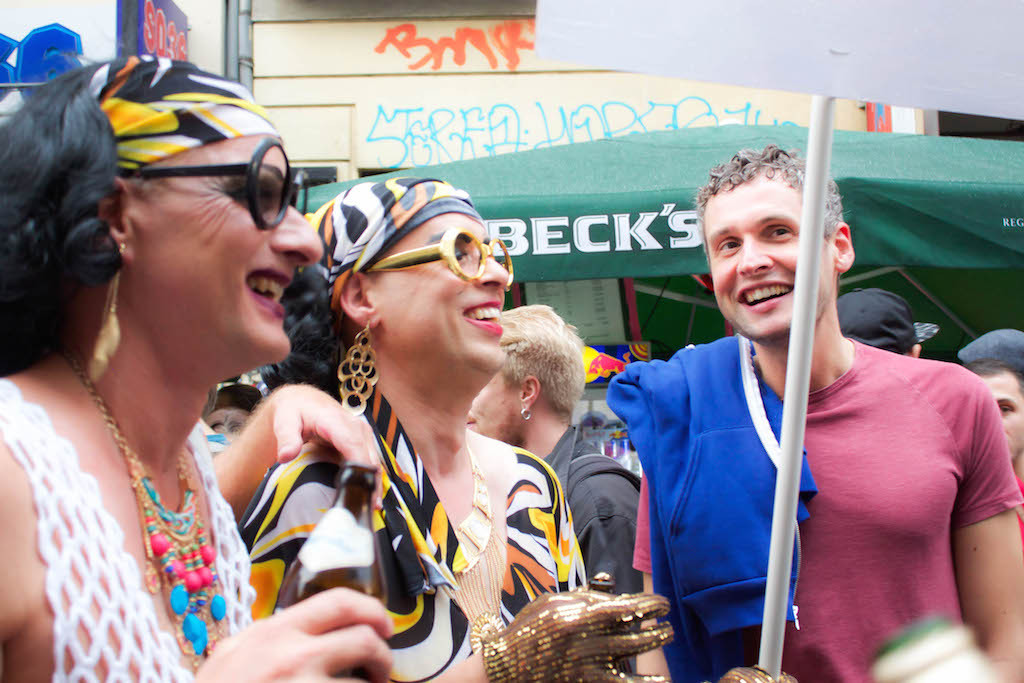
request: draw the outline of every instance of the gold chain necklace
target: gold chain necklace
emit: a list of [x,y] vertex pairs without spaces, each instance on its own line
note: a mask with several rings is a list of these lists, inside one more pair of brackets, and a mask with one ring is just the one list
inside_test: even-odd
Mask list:
[[132,449],[108,407],[76,358],[65,350],[65,358],[97,407],[127,467],[137,504],[146,555],[145,582],[147,589],[154,595],[162,588],[169,607],[168,615],[174,624],[176,640],[194,671],[224,635],[225,601],[216,588],[220,581],[215,568],[216,551],[209,540],[200,516],[194,489],[189,484],[188,461],[184,452],[179,456],[177,470],[182,499],[180,511],[169,510],[165,507],[137,453]]
[[458,576],[458,589],[449,593],[463,612],[470,625],[470,644],[473,652],[479,652],[483,641],[504,628],[500,612],[502,587],[505,567],[502,561],[501,546],[485,478],[467,442],[466,446],[474,481],[474,503],[470,514],[456,529],[464,553],[467,557],[468,565]]

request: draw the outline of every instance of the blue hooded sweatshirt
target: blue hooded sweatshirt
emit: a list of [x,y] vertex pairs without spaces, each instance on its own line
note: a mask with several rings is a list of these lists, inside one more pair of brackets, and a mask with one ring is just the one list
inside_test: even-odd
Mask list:
[[[782,405],[780,399],[755,376],[750,342],[738,336],[678,351],[670,360],[631,364],[611,382],[607,396],[608,405],[627,425],[629,436],[638,451],[648,486],[653,591],[668,597],[672,605],[668,618],[675,631],[675,640],[663,649],[675,683],[715,681],[730,668],[743,664],[742,629],[762,622],[771,530]],[[798,521],[809,516],[805,504],[817,491],[804,454],[802,464]],[[795,548],[787,611],[791,620],[800,559]]]

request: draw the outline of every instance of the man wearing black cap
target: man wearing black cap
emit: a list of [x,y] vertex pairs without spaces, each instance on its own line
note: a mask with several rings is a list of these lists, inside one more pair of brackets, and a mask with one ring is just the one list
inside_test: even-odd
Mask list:
[[840,327],[844,336],[874,347],[913,357],[920,357],[921,343],[933,337],[940,329],[937,324],[914,322],[910,306],[902,297],[886,290],[875,288],[854,290],[837,298],[837,305]]
[[957,355],[960,361],[966,364],[979,360],[989,358],[998,360],[1008,365],[1018,373],[1024,376],[1024,331],[1013,329],[1005,328],[991,331],[982,335],[961,349]]
[[[968,369],[981,377],[992,393],[994,399],[999,407],[1014,469],[1020,489],[1024,494],[1024,332],[1014,329],[998,329],[982,335],[959,351],[958,356]],[[1019,518],[1022,536],[1024,541],[1024,511],[1018,506],[1017,511]]]
[[968,369],[981,377],[989,387],[1000,409],[1015,471],[1020,481],[1024,479],[1024,332],[1013,329],[999,329],[984,334],[958,352],[958,357]]

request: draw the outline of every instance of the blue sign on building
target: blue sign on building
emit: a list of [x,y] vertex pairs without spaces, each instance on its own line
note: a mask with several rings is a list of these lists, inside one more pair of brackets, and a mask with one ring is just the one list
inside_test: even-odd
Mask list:
[[[82,53],[82,41],[78,33],[58,23],[54,23],[32,29],[20,41],[0,33],[0,84],[17,83],[38,83],[53,79],[60,74],[80,65],[79,57]],[[0,101],[11,91],[0,88]],[[16,50],[16,57],[13,63],[9,60]]]

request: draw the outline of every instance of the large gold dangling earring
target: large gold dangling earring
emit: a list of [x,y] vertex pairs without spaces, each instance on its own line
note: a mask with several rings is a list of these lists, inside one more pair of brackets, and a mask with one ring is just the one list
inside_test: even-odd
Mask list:
[[357,334],[352,344],[348,349],[344,358],[338,367],[339,392],[342,406],[356,417],[364,413],[369,398],[378,379],[378,375],[375,365],[375,353],[371,346],[369,336],[369,325]]
[[[108,368],[110,361],[120,342],[121,338],[119,322],[117,316],[117,299],[120,273],[119,269],[109,283],[101,328],[88,366],[88,376],[95,384]],[[119,243],[119,253],[123,254],[126,248],[124,243]]]

